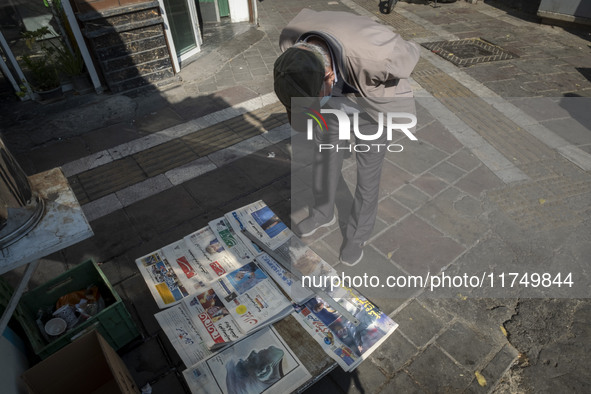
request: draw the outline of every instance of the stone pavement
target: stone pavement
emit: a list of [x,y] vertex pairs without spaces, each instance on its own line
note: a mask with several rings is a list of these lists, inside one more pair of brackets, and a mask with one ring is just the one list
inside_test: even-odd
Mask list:
[[[202,227],[226,211],[262,198],[289,224],[303,213],[292,212],[293,194],[306,191],[292,188],[290,131],[285,114],[272,92],[272,64],[279,53],[277,45],[280,30],[302,7],[358,12],[390,25],[406,38],[421,44],[455,39],[480,38],[518,56],[510,59],[479,63],[487,54],[479,51],[470,55],[476,64],[461,68],[425,48],[412,78],[417,98],[417,143],[399,139],[405,151],[387,156],[382,177],[378,222],[361,264],[351,268],[337,264],[342,234],[338,224],[307,240],[324,259],[348,275],[402,276],[444,273],[460,276],[514,272],[572,272],[579,285],[573,288],[509,286],[480,289],[461,286],[437,293],[419,289],[359,288],[400,324],[398,331],[352,374],[337,370],[311,387],[310,392],[583,392],[591,380],[585,367],[589,352],[591,313],[586,272],[590,249],[591,153],[589,106],[591,57],[589,33],[540,25],[530,16],[492,2],[439,4],[398,3],[390,15],[379,14],[376,1],[347,0],[329,2],[269,0],[258,3],[259,26],[210,26],[203,32],[213,40],[200,57],[180,72],[181,82],[152,91],[126,95],[70,98],[63,102],[42,106],[27,104],[2,117],[4,138],[29,174],[62,165],[96,234],[92,239],[45,258],[32,281],[39,284],[90,257],[99,263],[124,300],[142,330],[143,340],[122,354],[139,385],[150,382],[156,392],[186,392],[180,373],[184,367],[152,316],[158,310],[135,266],[135,259]],[[348,159],[343,169],[344,186],[355,184],[354,158]],[[342,222],[347,210],[345,197],[337,209]],[[222,46],[215,43],[226,33],[232,38]]]

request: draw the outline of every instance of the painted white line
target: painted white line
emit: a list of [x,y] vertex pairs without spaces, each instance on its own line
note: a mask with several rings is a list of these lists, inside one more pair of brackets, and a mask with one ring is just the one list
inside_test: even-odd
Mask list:
[[83,205],[82,208],[89,221],[95,220],[149,197],[191,180],[231,162],[279,142],[291,136],[291,131],[287,134],[285,124],[269,131],[263,135],[255,136],[224,149],[213,153],[205,157],[155,176]]
[[62,167],[66,176],[73,176],[96,167],[118,160],[192,133],[202,129],[233,118],[242,114],[256,110],[279,101],[274,93],[270,93],[262,96],[251,99],[231,107],[206,115],[149,135],[114,147],[104,151],[98,152],[71,162],[64,164]]

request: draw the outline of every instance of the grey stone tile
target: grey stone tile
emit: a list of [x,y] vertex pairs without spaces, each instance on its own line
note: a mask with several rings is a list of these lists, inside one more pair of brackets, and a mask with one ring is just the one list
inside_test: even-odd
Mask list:
[[396,165],[410,173],[418,175],[428,170],[447,157],[447,154],[429,145],[421,143],[418,141],[410,141],[403,144],[404,148],[403,152],[397,153],[393,155],[387,155],[386,160],[392,160]]
[[117,292],[125,302],[126,307],[140,330],[144,337],[150,337],[154,335],[161,329],[157,321],[153,315],[160,310],[150,292],[142,276],[139,274],[125,280],[119,284],[115,286]]
[[254,186],[257,187],[270,184],[277,180],[289,175],[291,171],[291,167],[289,154],[285,152],[284,147],[285,143],[281,142],[258,151],[254,154],[248,156],[239,160],[233,164],[236,168],[240,168],[247,178],[250,179]]
[[383,344],[374,351],[370,357],[370,360],[390,376],[399,372],[408,362],[411,359],[418,353],[418,349],[406,339],[396,330]]
[[470,196],[452,188],[445,191],[434,199],[428,202],[415,213],[436,227],[436,228],[467,246],[472,244],[478,240],[484,233],[488,227],[478,219],[483,212],[479,201]]
[[434,122],[423,128],[416,133],[417,138],[421,141],[425,141],[437,148],[449,154],[453,154],[462,148],[462,144],[439,122]]
[[465,72],[477,80],[482,83],[492,81],[505,81],[510,80],[517,75],[525,73],[513,64],[509,64],[499,67],[499,64],[489,63],[481,64],[471,67],[466,68]]
[[164,392],[168,394],[185,394],[189,392],[185,382],[180,374],[169,373],[151,385],[154,393]]
[[161,174],[137,183],[116,192],[116,196],[123,206],[126,206],[154,195],[162,191],[169,189],[173,186],[165,175]]
[[309,244],[309,247],[325,261],[329,264],[334,267],[338,263],[339,259],[339,254],[338,247],[336,250],[333,246],[329,247],[323,240],[320,240]]
[[136,119],[135,125],[138,130],[143,132],[152,133],[177,125],[183,122],[185,120],[180,116],[170,107],[164,107],[153,111],[140,118]]
[[402,392],[406,394],[417,394],[428,393],[421,388],[420,388],[414,380],[405,372],[398,372],[384,387],[383,392],[387,393]]
[[31,170],[30,174],[32,174],[48,170],[78,159],[87,156],[89,153],[88,147],[82,137],[73,137],[47,146],[29,150],[26,154],[16,156],[19,162],[24,161],[21,159],[26,158],[25,163],[31,163]]
[[519,354],[515,348],[509,344],[507,344],[502,348],[486,366],[482,371],[482,375],[490,382],[495,382],[499,380],[502,376],[505,371],[514,363],[517,358]]
[[124,208],[125,211],[129,216],[139,235],[146,240],[175,226],[201,214],[204,210],[191,196],[186,190],[181,187],[177,186]]
[[253,80],[253,77],[251,73],[249,72],[243,72],[237,73],[239,72],[234,72],[234,81],[239,84]]
[[574,145],[583,145],[591,143],[591,123],[581,124],[579,120],[572,118],[557,120],[543,122],[543,125]]
[[355,266],[347,266],[343,264],[339,264],[337,268],[351,284],[345,284],[350,287],[354,287],[359,290],[361,294],[370,299],[379,299],[383,301],[384,306],[387,300],[397,300],[409,297],[417,290],[415,289],[388,287],[387,281],[387,277],[403,275],[404,273],[385,257],[370,245],[364,247],[364,254],[362,260]]
[[429,311],[416,300],[408,305],[394,316],[393,320],[399,324],[398,328],[407,338],[411,340],[413,345],[422,348],[437,335],[444,327],[447,322]]
[[412,363],[407,370],[411,377],[425,390],[430,393],[449,393],[462,392],[470,384],[472,377],[468,372],[460,368],[439,349],[435,346],[430,346],[418,357]]
[[436,176],[451,184],[453,183],[465,174],[465,171],[461,169],[456,166],[452,165],[447,162],[443,162],[436,167],[429,171]]
[[[239,195],[244,195],[251,192],[255,189],[249,179],[244,176],[240,170],[235,167],[226,166],[209,172],[195,179],[185,182],[182,186],[206,209],[214,208],[225,204]],[[215,191],[215,198],[212,198],[212,191]],[[227,182],[229,178],[233,182]]]
[[391,198],[385,198],[379,202],[378,207],[378,219],[382,221],[387,225],[392,224],[399,220],[405,215],[409,213],[409,210],[395,200]]
[[467,149],[462,149],[447,160],[451,163],[466,171],[470,171],[477,167],[481,163],[479,159],[475,156]]
[[418,179],[413,180],[412,184],[419,189],[431,196],[433,196],[437,194],[447,187],[448,187],[448,184],[437,177],[429,173],[426,173],[417,178]]
[[380,198],[390,195],[410,180],[413,177],[405,171],[394,165],[389,161],[385,160],[383,164],[381,177],[380,182],[380,190],[379,192]]
[[361,393],[376,392],[381,385],[386,381],[386,376],[368,359],[361,363],[353,372],[349,373],[344,372],[341,368],[338,368],[331,373],[331,376],[345,393],[353,394],[354,393]]
[[132,122],[123,122],[86,133],[82,136],[90,152],[97,152],[111,148],[123,143],[131,141],[138,138],[142,135]]
[[266,66],[262,65],[264,66],[262,67],[251,69],[251,73],[253,77],[270,76],[271,76],[271,73]]
[[446,236],[416,216],[412,215],[378,237],[373,243],[383,254],[389,257],[406,271],[412,274],[426,275],[428,273],[435,274],[459,255],[464,249],[461,245]]
[[462,323],[456,322],[442,334],[436,341],[442,348],[458,362],[469,370],[474,371],[482,366],[483,361],[487,359],[489,354],[494,348],[495,343],[484,335],[475,331],[471,328]]
[[461,190],[466,192],[477,198],[479,198],[482,192],[499,187],[504,186],[504,183],[491,171],[485,166],[481,166],[467,175],[454,185]]
[[428,195],[415,187],[411,185],[406,185],[397,191],[392,195],[395,199],[404,205],[412,210],[416,209],[422,205],[430,199]]
[[126,251],[140,244],[141,240],[133,226],[123,211],[119,210],[91,222],[91,226],[95,236],[63,250],[67,262],[76,264],[87,259],[90,255],[97,263],[107,261],[114,257],[122,254]]
[[147,383],[154,380],[167,371],[170,367],[167,362],[167,358],[159,342],[158,337],[153,337],[144,342],[139,346],[123,355],[122,359],[127,367],[131,375],[138,387],[142,387]]
[[[128,254],[124,254],[113,258],[100,264],[100,267],[111,284],[116,285],[126,279],[136,275],[138,271],[135,263],[135,259]],[[143,256],[143,255],[137,255],[136,258]]]

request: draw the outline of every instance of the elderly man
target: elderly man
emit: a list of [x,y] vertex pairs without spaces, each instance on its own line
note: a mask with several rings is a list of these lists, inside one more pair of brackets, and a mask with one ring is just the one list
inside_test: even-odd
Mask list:
[[[358,112],[359,116],[359,130],[375,134],[376,113],[394,100],[402,98],[412,98],[412,91],[408,79],[419,58],[419,49],[416,44],[406,41],[386,27],[362,16],[344,12],[327,11],[319,12],[304,8],[283,30],[280,37],[280,46],[283,52],[276,61],[274,67],[274,89],[279,99],[285,105],[291,125],[297,130],[297,109],[293,106],[292,98],[307,97],[317,98],[317,105],[325,106],[331,97],[340,98],[337,107],[348,113]],[[363,247],[373,231],[377,212],[381,171],[385,150],[373,148],[368,152],[356,153],[357,169],[357,182],[353,204],[348,220],[343,244],[340,251],[340,262],[349,265],[357,264],[363,258]],[[311,236],[320,228],[335,224],[335,201],[345,148],[327,151],[316,152],[313,161],[313,186],[314,204],[309,211],[309,216],[294,227],[294,232],[301,237]],[[339,141],[332,116],[325,116],[328,123],[327,131],[314,133],[314,139],[317,144],[344,146],[345,141]],[[385,143],[385,132],[374,144]],[[358,101],[347,98],[356,98],[366,103],[360,106]]]

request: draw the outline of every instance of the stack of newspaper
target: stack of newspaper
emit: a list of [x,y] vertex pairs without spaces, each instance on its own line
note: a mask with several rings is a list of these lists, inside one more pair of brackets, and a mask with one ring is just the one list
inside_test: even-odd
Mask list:
[[210,383],[224,392],[233,392],[233,386],[229,377],[233,372],[215,367],[222,364],[228,366],[229,354],[240,354],[233,358],[238,369],[250,360],[249,354],[262,352],[262,333],[277,340],[274,348],[266,357],[283,355],[290,378],[278,379],[272,388],[296,388],[311,376],[274,329],[267,326],[291,313],[303,327],[344,370],[351,371],[392,333],[397,325],[374,305],[352,289],[343,287],[335,289],[314,289],[303,287],[301,279],[305,276],[337,275],[336,271],[298,238],[291,231],[263,201],[258,201],[228,213],[182,239],[138,259],[136,263],[161,311],[155,316],[186,366],[185,377],[193,392],[202,392]]

